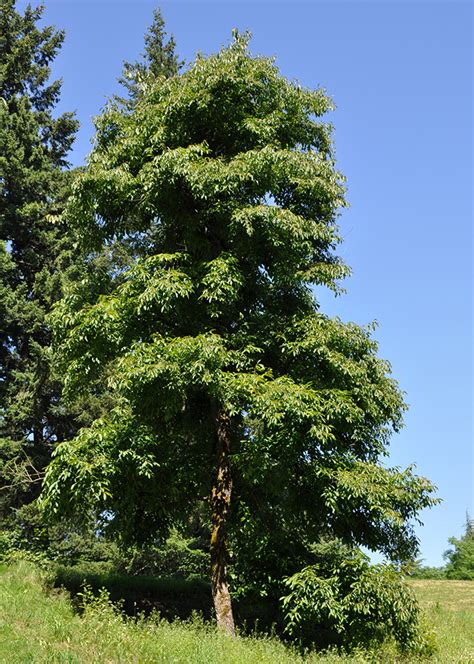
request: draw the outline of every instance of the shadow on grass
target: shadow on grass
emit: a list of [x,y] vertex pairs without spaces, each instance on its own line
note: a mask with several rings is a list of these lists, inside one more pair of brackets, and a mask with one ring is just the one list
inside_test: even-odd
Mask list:
[[[112,603],[118,603],[125,614],[129,616],[147,615],[156,610],[162,618],[171,621],[178,619],[185,620],[195,613],[200,614],[204,620],[212,620],[214,612],[211,593],[210,582],[200,579],[164,578],[144,575],[136,576],[112,573],[91,573],[81,569],[65,567],[57,567],[52,586],[65,588],[70,594],[76,610],[80,610],[79,596],[86,585],[97,595],[102,588],[107,589]],[[242,632],[281,633],[282,622],[277,603],[256,598],[248,599],[233,602],[236,622]]]
[[64,567],[59,567],[56,571],[53,583],[54,587],[63,587],[70,593],[75,607],[79,607],[78,596],[87,585],[95,595],[103,588],[108,591],[111,601],[120,604],[123,611],[130,616],[142,614],[148,615],[153,610],[158,611],[163,618],[170,620],[177,618],[186,619],[194,612],[198,612],[206,619],[211,618],[211,597],[209,584],[202,580],[186,580],[179,578],[160,578],[152,576],[133,576],[111,573],[89,573],[84,570]]

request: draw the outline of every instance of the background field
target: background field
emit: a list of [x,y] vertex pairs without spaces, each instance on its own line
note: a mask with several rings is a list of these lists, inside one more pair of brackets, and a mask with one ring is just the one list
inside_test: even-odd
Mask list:
[[[198,620],[171,624],[161,621],[136,622],[124,621],[105,604],[93,605],[82,617],[75,613],[66,594],[56,590],[45,592],[43,574],[30,564],[22,563],[0,569],[0,662],[19,664],[36,662],[80,664],[84,663],[129,663],[144,664],[154,662],[180,664],[251,664],[255,663],[270,664],[309,662],[407,662],[416,660],[398,658],[391,649],[370,655],[364,654],[342,657],[334,654],[301,656],[274,639],[240,638],[230,640]],[[430,661],[457,664],[474,662],[474,581],[439,581],[419,580],[412,582],[429,623],[435,631],[439,646],[438,654]]]
[[474,662],[474,581],[438,580],[414,580],[412,582],[419,600],[436,632],[440,651],[439,658],[434,661],[459,663]]

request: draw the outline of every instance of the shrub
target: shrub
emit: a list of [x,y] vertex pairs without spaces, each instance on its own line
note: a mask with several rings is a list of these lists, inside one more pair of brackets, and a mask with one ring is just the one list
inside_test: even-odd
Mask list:
[[170,535],[164,543],[151,544],[140,546],[131,547],[121,554],[120,558],[117,558],[115,567],[118,572],[135,575],[152,575],[162,577],[171,577],[185,579],[195,579],[199,578],[205,580],[209,579],[210,565],[209,553],[203,549],[199,538],[187,537],[177,531],[172,530]]
[[350,650],[361,646],[370,648],[390,639],[394,640],[401,651],[413,651],[425,654],[432,649],[420,626],[420,613],[413,593],[396,567],[390,564],[370,565],[368,557],[358,550],[352,550],[336,542],[316,546],[316,563],[307,567],[283,581],[289,593],[281,599],[286,621],[285,629],[288,634],[304,643],[322,645],[333,643]]
[[410,577],[414,579],[424,579],[435,580],[446,579],[446,570],[442,567],[438,567],[425,566],[415,569],[410,572]]

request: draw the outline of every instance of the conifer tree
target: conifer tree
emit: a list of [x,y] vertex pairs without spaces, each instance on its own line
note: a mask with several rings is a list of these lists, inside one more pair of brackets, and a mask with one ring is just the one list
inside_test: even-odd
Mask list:
[[142,59],[134,63],[125,62],[122,77],[118,80],[126,89],[128,93],[128,99],[120,99],[125,105],[131,108],[148,87],[159,77],[168,78],[177,74],[183,64],[179,59],[175,51],[176,45],[173,35],[166,39],[165,23],[159,8],[153,12],[153,21],[144,38],[145,47]]
[[467,512],[466,514],[465,530],[463,536],[459,539],[452,537],[448,540],[451,547],[443,554],[447,562],[445,570],[447,578],[452,579],[474,580],[474,521]]
[[71,415],[60,402],[60,381],[51,373],[49,355],[50,335],[45,316],[60,293],[65,269],[73,272],[76,259],[67,227],[58,219],[67,186],[66,160],[78,125],[72,113],[54,114],[61,87],[61,81],[50,81],[50,66],[63,42],[64,33],[51,27],[38,27],[44,7],[33,8],[28,5],[23,14],[16,11],[14,0],[0,0],[0,337],[0,518],[9,519],[13,509],[31,501],[38,494],[44,467],[49,459],[52,445],[73,435],[75,430]]
[[282,77],[272,60],[250,56],[246,37],[237,34],[231,46],[206,59],[200,56],[186,72],[152,84],[139,98],[132,112],[111,107],[98,121],[95,148],[68,207],[67,217],[88,248],[97,248],[135,233],[150,234],[141,257],[107,293],[93,278],[71,291],[54,310],[55,341],[68,395],[73,399],[106,381],[117,397],[116,407],[58,447],[47,471],[42,504],[50,514],[77,514],[89,507],[107,512],[109,528],[122,538],[133,540],[170,531],[206,499],[209,511],[212,592],[219,626],[233,634],[232,590],[270,593],[310,562],[315,542],[327,537],[381,551],[394,560],[409,558],[418,545],[411,523],[419,510],[433,503],[431,483],[408,470],[390,469],[381,464],[392,431],[400,428],[405,405],[387,363],[379,359],[371,330],[324,316],[312,290],[314,284],[336,290],[348,270],[334,252],[338,242],[337,213],[344,204],[344,180],[335,167],[330,127],[322,118],[333,106],[323,90],[310,91]]

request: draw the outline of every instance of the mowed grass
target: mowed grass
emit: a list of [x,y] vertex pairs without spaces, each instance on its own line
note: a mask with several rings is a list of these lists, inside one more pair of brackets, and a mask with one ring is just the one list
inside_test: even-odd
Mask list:
[[[143,664],[152,663],[195,664],[282,664],[356,662],[413,662],[417,660],[398,657],[390,648],[373,653],[343,657],[333,654],[308,653],[305,657],[275,639],[265,638],[228,638],[213,628],[198,621],[169,623],[157,620],[141,621],[124,620],[105,604],[92,607],[81,616],[74,612],[67,595],[62,592],[45,590],[43,574],[30,564],[22,562],[11,567],[0,567],[0,663],[32,663],[106,664],[118,663]],[[419,580],[412,583],[438,638],[440,650],[431,661],[462,664],[474,661],[474,582],[440,581]]]

